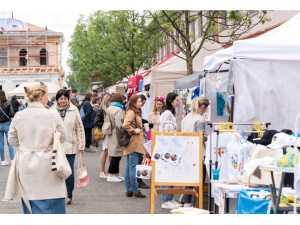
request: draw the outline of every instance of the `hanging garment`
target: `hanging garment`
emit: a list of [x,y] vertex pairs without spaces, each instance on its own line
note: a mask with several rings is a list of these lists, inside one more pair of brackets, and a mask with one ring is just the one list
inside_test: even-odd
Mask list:
[[199,97],[200,93],[200,87],[195,87],[194,89],[193,87],[191,98],[192,100],[197,97]]
[[186,104],[186,109],[188,115],[191,111],[192,98],[192,94],[193,93],[189,92],[187,97]]
[[[218,168],[221,166],[220,171],[219,179],[222,180],[227,180],[228,178],[228,160],[229,160],[228,156],[228,152],[227,148],[228,144],[232,141],[237,142],[239,141],[241,137],[239,134],[235,133],[235,134],[227,132],[226,132],[219,134],[218,145],[218,151],[216,149],[216,140],[217,136],[215,132],[212,135],[212,149],[211,158],[214,165],[215,162],[217,157],[216,156],[216,152],[218,152]],[[205,156],[206,154],[205,161],[206,167],[208,171],[208,176],[210,173],[209,169],[210,151],[210,141],[211,135],[209,135],[207,142],[207,146]]]
[[243,174],[243,170],[244,166],[248,159],[250,151],[253,146],[253,144],[249,142],[241,143],[241,142],[232,141],[227,144],[228,155],[228,176],[240,176]]

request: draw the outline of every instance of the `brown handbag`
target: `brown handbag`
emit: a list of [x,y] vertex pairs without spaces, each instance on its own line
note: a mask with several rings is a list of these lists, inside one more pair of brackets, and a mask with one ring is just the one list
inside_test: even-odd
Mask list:
[[[120,126],[116,126],[116,134],[119,146],[123,147],[127,146],[130,142],[131,136],[122,126],[122,125]],[[136,115],[135,117],[136,129],[137,127]],[[122,119],[121,121],[123,125],[124,120]]]

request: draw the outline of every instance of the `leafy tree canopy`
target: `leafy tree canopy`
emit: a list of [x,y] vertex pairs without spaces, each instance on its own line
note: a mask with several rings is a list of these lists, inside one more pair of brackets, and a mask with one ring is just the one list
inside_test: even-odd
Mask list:
[[142,69],[147,69],[155,63],[153,59],[158,52],[158,49],[166,43],[164,36],[166,35],[159,31],[157,25],[149,20],[149,11],[136,11],[130,10],[128,11],[98,11],[91,15],[86,19],[82,15],[78,20],[74,32],[72,36],[72,40],[69,44],[71,58],[68,59],[68,63],[72,71],[73,80],[78,83],[80,91],[90,89],[92,81],[101,81],[104,87],[109,86],[132,74],[135,75]]

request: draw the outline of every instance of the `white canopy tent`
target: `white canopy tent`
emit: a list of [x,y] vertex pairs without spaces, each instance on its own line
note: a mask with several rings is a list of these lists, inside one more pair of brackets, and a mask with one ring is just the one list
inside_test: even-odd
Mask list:
[[233,47],[229,47],[229,48],[221,50],[211,55],[205,57],[204,60],[204,70],[209,71],[215,71],[219,69],[226,70],[224,69],[229,69],[229,64],[224,63],[227,62],[231,59],[232,59],[233,53]]
[[[7,92],[7,95],[10,96],[16,95],[17,96],[26,96],[25,92],[24,87],[26,87],[30,86],[34,84],[38,84],[40,82],[27,82],[20,84],[18,87],[12,90]],[[55,96],[58,90],[62,89],[53,83],[48,82],[44,82],[48,89],[48,95],[51,96]]]
[[233,49],[233,68],[235,92],[234,122],[272,121],[271,128],[279,130],[284,129],[293,129],[296,116],[300,109],[298,102],[300,98],[300,93],[299,89],[300,83],[300,78],[299,74],[300,68],[300,43],[299,39],[300,33],[300,14],[298,14],[282,25],[267,33],[256,38],[234,42]]
[[[300,106],[298,102],[300,98],[300,93],[299,89],[300,83],[300,78],[299,74],[300,68],[300,43],[299,39],[300,33],[300,13],[295,16],[280,26],[259,37],[245,40],[235,41],[232,47],[218,52],[205,58],[204,69],[208,71],[223,69],[224,62],[232,59],[232,70],[234,77],[235,96],[234,105],[234,123],[243,123],[259,121],[264,122],[272,122],[271,129],[281,130],[285,128],[294,130],[296,117],[300,110]],[[294,185],[300,198],[300,164],[298,164],[298,172],[295,167],[295,183]],[[293,211],[296,212],[296,207]],[[299,130],[296,123],[297,130]]]

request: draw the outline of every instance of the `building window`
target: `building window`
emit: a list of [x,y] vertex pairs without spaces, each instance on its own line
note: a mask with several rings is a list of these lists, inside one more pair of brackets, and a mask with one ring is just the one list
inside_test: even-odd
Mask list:
[[47,50],[44,48],[40,50],[40,65],[47,65],[48,64],[47,61]]
[[163,58],[166,58],[169,54],[169,49],[170,51],[169,47],[169,43],[167,43],[165,47],[165,57]]
[[21,49],[19,53],[20,58],[19,61],[19,65],[22,66],[27,66],[27,50],[25,49]]
[[195,21],[194,21],[192,22],[191,23],[191,33],[193,34],[194,38],[191,39],[194,41],[196,36],[195,29]]
[[7,50],[3,49],[0,49],[0,66],[7,66]]

